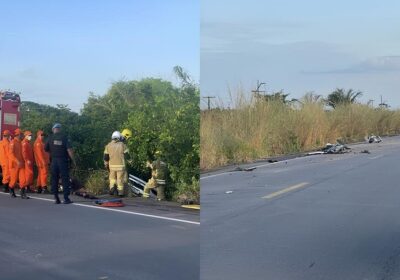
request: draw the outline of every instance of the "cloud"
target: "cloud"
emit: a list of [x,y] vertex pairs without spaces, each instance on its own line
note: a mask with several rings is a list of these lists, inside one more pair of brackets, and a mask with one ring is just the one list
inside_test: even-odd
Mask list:
[[359,63],[346,68],[329,70],[313,71],[303,71],[303,73],[308,74],[350,74],[371,73],[394,72],[400,71],[400,56],[381,56],[377,57],[370,58]]
[[247,23],[233,22],[221,22],[203,21],[201,24],[201,52],[239,52],[240,50],[247,49],[252,45],[256,44],[258,45],[280,43],[283,41],[282,34],[289,36],[305,26],[305,23],[282,21],[245,22]]

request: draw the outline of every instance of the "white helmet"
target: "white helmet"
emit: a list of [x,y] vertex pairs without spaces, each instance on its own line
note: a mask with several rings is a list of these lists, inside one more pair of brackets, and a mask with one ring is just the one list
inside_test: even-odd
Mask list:
[[112,134],[112,140],[119,140],[121,137],[121,133],[118,131],[114,131]]

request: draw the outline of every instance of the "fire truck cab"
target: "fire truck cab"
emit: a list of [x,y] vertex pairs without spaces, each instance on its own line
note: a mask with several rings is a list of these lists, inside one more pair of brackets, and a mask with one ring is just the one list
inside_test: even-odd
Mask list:
[[20,108],[21,102],[19,94],[14,92],[6,91],[0,91],[0,130],[2,135],[4,130],[9,130],[11,133],[20,126]]

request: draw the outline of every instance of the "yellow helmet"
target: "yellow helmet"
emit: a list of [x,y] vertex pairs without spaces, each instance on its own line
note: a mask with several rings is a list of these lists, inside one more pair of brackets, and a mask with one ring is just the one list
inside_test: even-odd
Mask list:
[[121,133],[122,136],[126,139],[128,139],[132,137],[132,131],[128,129],[124,129]]

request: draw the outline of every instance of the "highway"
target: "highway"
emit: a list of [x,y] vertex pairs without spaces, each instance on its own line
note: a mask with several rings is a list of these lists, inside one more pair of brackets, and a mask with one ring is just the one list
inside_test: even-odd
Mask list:
[[75,203],[70,205],[55,205],[49,195],[32,195],[33,199],[10,198],[8,194],[1,193],[0,198],[0,278],[9,280],[26,279],[50,280],[59,279],[94,279],[98,280],[129,279],[199,279],[199,215],[196,210],[182,209],[169,203],[146,202],[139,198],[126,200],[128,206],[115,209],[97,207],[90,201],[77,197],[72,197]]
[[[302,279],[306,280],[319,279],[340,279],[375,280],[400,279],[400,137],[391,137],[378,144],[361,144],[352,146],[352,151],[346,154],[334,155],[317,155],[285,160],[275,163],[260,163],[248,164],[243,167],[257,167],[252,171],[234,171],[233,167],[207,174],[203,174],[201,180],[201,258],[200,279],[208,280],[225,279],[276,279],[281,280]],[[367,148],[370,153],[360,153]]]

